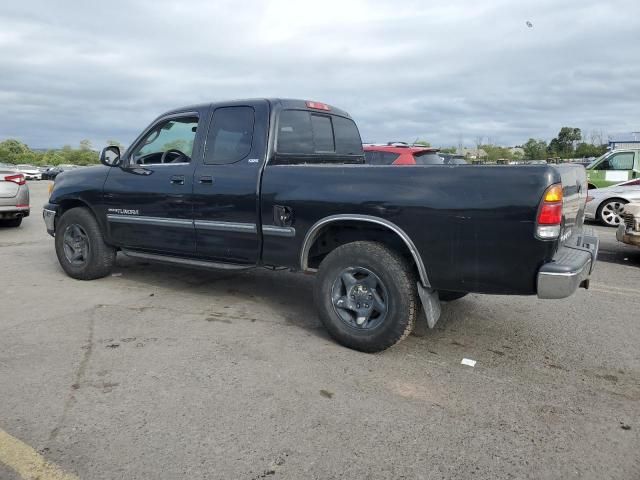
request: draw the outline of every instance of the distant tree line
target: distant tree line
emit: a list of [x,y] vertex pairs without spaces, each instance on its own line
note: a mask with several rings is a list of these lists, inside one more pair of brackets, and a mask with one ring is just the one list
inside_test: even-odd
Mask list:
[[[557,135],[548,144],[545,140],[531,138],[519,148],[508,148],[497,145],[491,139],[480,136],[476,137],[474,141],[475,150],[471,151],[474,155],[478,155],[484,160],[491,162],[498,160],[542,160],[550,158],[580,158],[597,157],[607,152],[608,145],[603,142],[603,136],[602,132],[593,131],[588,141],[583,136],[581,129],[572,127],[562,127]],[[462,137],[457,148],[454,146],[439,148],[442,153],[464,153]]]
[[589,143],[583,137],[580,128],[566,127],[562,127],[557,136],[552,139],[548,144],[545,140],[531,138],[522,146],[525,158],[531,160],[545,159],[550,157],[571,158],[597,157],[603,154],[607,151],[607,144],[603,144],[602,135],[596,132],[592,133]]
[[[25,144],[15,139],[8,139],[0,142],[0,163],[43,165],[58,165],[63,164],[86,165],[95,164],[99,162],[99,154],[93,148],[89,140],[82,140],[77,148],[67,145],[59,149],[52,149],[44,151],[34,151]],[[118,144],[118,142],[112,141],[108,144]]]

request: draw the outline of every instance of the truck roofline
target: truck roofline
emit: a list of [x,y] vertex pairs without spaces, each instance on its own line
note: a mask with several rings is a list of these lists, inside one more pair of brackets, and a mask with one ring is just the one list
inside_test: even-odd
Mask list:
[[[157,116],[156,120],[165,116],[213,107],[234,106],[245,104],[251,104],[257,102],[265,102],[269,104],[271,108],[278,107],[282,109],[300,109],[317,111],[307,106],[307,102],[315,100],[268,97],[262,98],[257,98],[250,98],[229,100],[188,105],[174,108]],[[352,119],[349,113],[330,104],[326,104],[330,110],[316,110],[319,112],[337,115]]]

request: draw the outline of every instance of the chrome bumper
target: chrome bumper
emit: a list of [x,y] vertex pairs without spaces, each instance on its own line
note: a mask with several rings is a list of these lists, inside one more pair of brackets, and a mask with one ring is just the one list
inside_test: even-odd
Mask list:
[[585,229],[583,233],[578,236],[575,241],[561,246],[551,262],[544,264],[539,270],[537,278],[537,296],[542,299],[558,299],[565,298],[571,295],[580,287],[588,288],[589,278],[596,262],[599,245],[599,240],[594,231]]
[[56,211],[53,210],[43,209],[43,219],[45,223],[46,227],[48,233],[53,236],[55,233],[55,223]]

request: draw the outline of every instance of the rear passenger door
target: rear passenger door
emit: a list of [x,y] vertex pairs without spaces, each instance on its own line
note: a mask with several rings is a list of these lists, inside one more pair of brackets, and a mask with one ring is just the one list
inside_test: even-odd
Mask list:
[[261,167],[265,159],[269,118],[269,110],[266,100],[212,107],[211,120],[206,136],[204,158],[194,172],[193,187],[194,222],[196,233],[196,250],[199,257],[240,264],[255,264],[259,258],[258,211],[258,186]]

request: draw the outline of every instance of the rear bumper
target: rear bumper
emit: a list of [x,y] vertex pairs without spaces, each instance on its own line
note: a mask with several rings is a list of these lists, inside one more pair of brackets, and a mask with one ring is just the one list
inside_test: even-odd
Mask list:
[[596,262],[599,245],[599,240],[593,229],[585,229],[574,240],[562,246],[558,250],[552,261],[543,265],[538,272],[537,281],[537,296],[542,299],[558,299],[565,298],[571,295],[580,287],[588,288],[589,278]]
[[30,206],[17,206],[0,206],[0,219],[11,219],[21,217],[28,217],[30,213]]

